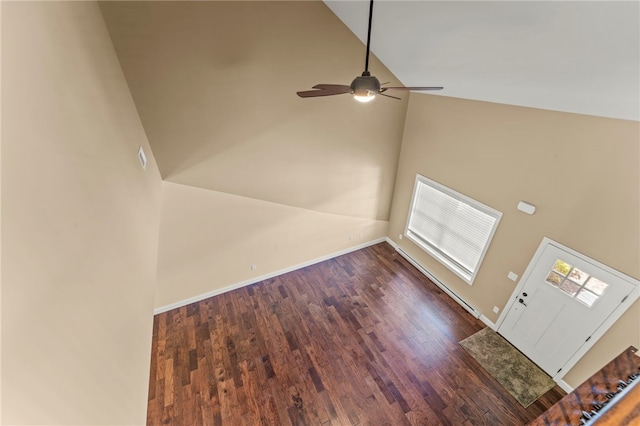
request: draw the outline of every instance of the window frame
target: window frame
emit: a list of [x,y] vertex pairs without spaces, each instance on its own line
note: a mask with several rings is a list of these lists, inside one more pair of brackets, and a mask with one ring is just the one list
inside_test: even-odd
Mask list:
[[[465,195],[458,192],[422,175],[417,174],[416,177],[404,231],[404,235],[411,241],[466,282],[467,284],[472,285],[478,273],[502,217],[502,212],[495,209]],[[489,216],[494,218],[494,222],[488,235],[473,271],[469,271],[463,266],[456,262],[456,260],[445,254],[440,250],[436,246],[409,229],[414,208],[417,200],[416,197],[418,190],[420,184],[426,185],[453,199]]]

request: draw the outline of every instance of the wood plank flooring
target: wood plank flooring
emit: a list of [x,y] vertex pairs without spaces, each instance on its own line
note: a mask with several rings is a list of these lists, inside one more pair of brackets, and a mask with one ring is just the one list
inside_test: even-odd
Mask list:
[[340,257],[158,315],[154,322],[147,425],[524,425],[535,418],[563,396],[564,392],[557,386],[525,410],[459,346],[458,342],[483,328],[484,324],[469,314],[393,250],[387,243],[382,243]]

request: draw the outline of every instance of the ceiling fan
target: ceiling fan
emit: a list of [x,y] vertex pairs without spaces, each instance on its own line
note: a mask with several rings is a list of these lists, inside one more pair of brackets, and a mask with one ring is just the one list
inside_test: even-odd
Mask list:
[[356,77],[350,85],[328,84],[318,84],[313,86],[313,90],[297,92],[297,95],[303,98],[336,95],[349,93],[354,95],[354,99],[361,102],[368,102],[372,100],[378,95],[396,99],[400,98],[386,94],[386,90],[402,90],[431,91],[442,90],[444,87],[409,87],[395,86],[381,87],[384,83],[382,85],[376,77],[371,75],[368,69],[369,63],[370,47],[371,29],[373,6],[373,0],[370,1],[368,28],[365,65],[365,69],[361,76]]

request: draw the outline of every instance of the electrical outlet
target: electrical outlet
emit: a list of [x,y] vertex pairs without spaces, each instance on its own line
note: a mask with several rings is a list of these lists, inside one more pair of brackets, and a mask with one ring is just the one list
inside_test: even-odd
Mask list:
[[250,270],[255,270],[257,269],[257,265],[255,264],[251,264],[250,268],[252,269]]
[[493,311],[493,312],[497,314],[499,312],[499,308],[496,306],[494,306]]
[[403,239],[403,235],[401,234],[400,233],[398,237],[400,241],[401,240]]

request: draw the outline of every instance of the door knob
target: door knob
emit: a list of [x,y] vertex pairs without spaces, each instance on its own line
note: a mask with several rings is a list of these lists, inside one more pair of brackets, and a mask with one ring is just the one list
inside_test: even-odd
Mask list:
[[518,301],[525,306],[527,306],[525,302],[524,304],[524,299],[520,298]]
[[525,291],[524,293],[523,291],[522,296],[527,297],[528,295]]

